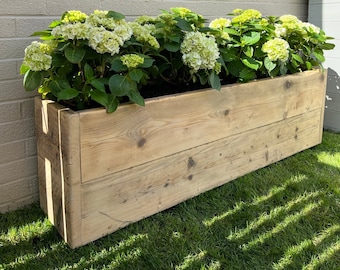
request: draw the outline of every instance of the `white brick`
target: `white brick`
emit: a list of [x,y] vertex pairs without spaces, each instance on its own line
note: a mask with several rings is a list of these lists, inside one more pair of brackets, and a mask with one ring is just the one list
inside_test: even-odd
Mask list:
[[8,59],[23,58],[24,56],[24,51],[27,46],[31,43],[33,39],[32,38],[28,38],[26,39],[0,39],[0,60]]
[[0,145],[0,153],[2,153],[0,156],[0,164],[2,164],[14,161],[25,158],[26,154],[26,148],[25,141],[20,141],[16,142],[7,144]]
[[32,118],[33,119],[24,120],[13,122],[2,124],[0,126],[0,145],[16,141],[24,140],[25,139],[35,136],[34,123],[34,119]]
[[26,197],[32,196],[33,190],[33,188],[32,177],[30,178],[21,179],[18,181],[16,181],[0,185],[2,196],[0,196],[0,205],[6,203],[16,201]]
[[23,99],[31,97],[37,95],[37,91],[33,91],[29,92],[25,91],[24,87],[23,86],[23,80],[24,79],[21,78],[13,80],[0,81],[0,102],[7,101],[13,101],[19,99]]
[[22,119],[32,119],[34,116],[34,102],[33,98],[28,100],[23,100],[19,101],[7,102],[0,103],[0,124],[3,123],[8,123],[21,120]]
[[[121,13],[127,16],[137,16],[146,14],[146,1],[130,0],[131,1],[111,0],[103,0],[102,3],[102,9],[105,10],[113,10]],[[159,14],[159,13],[160,12],[156,13]]]
[[25,100],[21,102],[20,103],[20,109],[21,115],[23,119],[32,118],[34,117],[34,100],[32,99],[28,99],[30,100]]
[[0,123],[6,123],[20,120],[22,117],[22,115],[20,109],[20,103],[18,102],[13,102],[9,103],[0,103]]
[[16,26],[16,22],[14,18],[0,18],[0,37],[5,38],[10,37],[14,37],[15,35]]
[[48,29],[48,27],[52,21],[59,18],[61,16],[55,17],[19,17],[16,21],[16,37],[26,37],[26,38],[33,34],[34,32]]
[[19,78],[18,77],[17,63],[16,61],[11,59],[12,60],[4,60],[0,61],[0,80],[11,79]]
[[18,200],[13,201],[2,204],[0,204],[0,213],[4,213],[18,209],[24,207],[37,201],[38,201],[39,197],[38,198],[38,193],[34,193],[36,194],[31,194],[30,196],[22,198]]
[[47,1],[43,0],[32,0],[28,1],[18,0],[1,0],[0,16],[1,15],[42,15],[46,14],[45,2]]
[[49,15],[54,15],[58,16],[62,15],[65,11],[72,10],[79,10],[86,13],[90,13],[97,9],[102,9],[101,6],[101,0],[75,0],[71,1],[50,0],[46,1],[47,13]]
[[0,170],[2,173],[0,180],[0,187],[5,184],[25,178],[33,177],[33,176],[37,175],[37,158],[35,157],[31,157],[29,158],[23,159],[16,161],[8,163],[2,164],[0,164]]
[[37,154],[37,148],[36,139],[37,138],[33,137],[31,138],[30,138],[26,140],[25,141],[25,145],[26,157],[36,156]]

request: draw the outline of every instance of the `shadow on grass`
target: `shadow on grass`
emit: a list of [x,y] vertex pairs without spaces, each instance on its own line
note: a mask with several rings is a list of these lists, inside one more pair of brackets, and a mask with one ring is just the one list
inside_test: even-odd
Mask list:
[[[323,144],[245,176],[163,212],[129,226],[83,247],[73,250],[67,247],[36,204],[22,210],[6,214],[0,215],[0,268],[9,269],[278,269],[340,269],[340,135],[326,132]],[[328,155],[328,161],[321,159],[322,155]]]

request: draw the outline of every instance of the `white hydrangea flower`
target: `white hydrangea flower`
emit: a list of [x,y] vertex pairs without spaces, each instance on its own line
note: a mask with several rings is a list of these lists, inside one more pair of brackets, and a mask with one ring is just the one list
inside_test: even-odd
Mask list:
[[218,47],[214,37],[205,34],[200,32],[187,32],[181,45],[180,49],[182,54],[182,58],[185,65],[189,66],[193,73],[195,73],[200,69],[211,70],[215,68],[217,62],[216,60],[220,57]]
[[37,71],[48,70],[51,66],[52,62],[51,49],[48,45],[40,42],[34,41],[25,49],[25,53],[24,62],[32,71]]
[[103,54],[105,53],[109,53],[112,55],[119,53],[120,48],[120,44],[122,44],[123,40],[113,32],[107,30],[103,27],[98,27],[90,29],[89,38],[89,46],[95,50],[99,53]]
[[90,24],[77,22],[78,23],[67,24],[63,24],[56,27],[52,29],[52,35],[58,38],[62,38],[66,40],[71,39],[71,40],[78,39],[88,39],[89,31],[91,27]]

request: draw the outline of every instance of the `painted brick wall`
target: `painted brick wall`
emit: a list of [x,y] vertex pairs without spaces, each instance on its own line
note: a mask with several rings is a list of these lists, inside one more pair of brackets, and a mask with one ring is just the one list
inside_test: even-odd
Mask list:
[[329,51],[325,51],[326,60],[324,65],[328,70],[327,93],[324,123],[324,128],[339,132],[340,132],[340,33],[339,35],[340,21],[339,15],[340,7],[340,0],[309,0],[309,14],[308,18],[310,22],[320,27],[325,31],[327,35],[334,37],[334,40],[330,41],[336,45],[335,50]]
[[181,1],[169,0],[37,0],[23,1],[19,0],[1,0],[0,5],[0,212],[9,211],[38,200],[37,168],[36,159],[36,150],[34,128],[33,97],[36,93],[26,93],[22,86],[22,78],[19,74],[19,69],[23,56],[25,47],[30,44],[33,39],[30,35],[35,31],[45,29],[51,20],[60,16],[65,10],[78,9],[90,14],[94,9],[115,10],[124,14],[130,19],[136,16],[145,14],[152,15],[159,14],[159,10],[177,6],[186,7],[203,15],[208,19],[224,16],[236,8],[252,8],[260,10],[264,15],[271,15],[294,14],[303,20],[307,20],[308,0],[248,0],[244,1],[240,0],[235,1],[221,0],[187,0]]

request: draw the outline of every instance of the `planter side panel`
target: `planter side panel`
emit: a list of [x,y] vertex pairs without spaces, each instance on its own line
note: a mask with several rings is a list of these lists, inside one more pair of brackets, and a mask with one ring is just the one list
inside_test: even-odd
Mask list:
[[58,104],[36,98],[35,103],[36,123],[38,167],[40,202],[41,207],[62,236],[69,245],[73,247],[82,245],[81,229],[81,192],[79,140],[79,125],[78,114],[68,110]]
[[207,143],[263,126],[319,108],[323,106],[324,98],[320,96],[320,91],[325,85],[325,74],[318,71],[309,71],[288,76],[223,87],[220,92],[213,90],[204,90],[150,100],[146,102],[146,107],[139,107],[131,104],[122,106],[112,115],[108,115],[102,110],[94,110],[80,113],[80,118],[82,175],[83,182],[94,181],[98,178],[147,162],[154,160]]
[[104,177],[94,182],[90,182],[83,185],[83,237],[87,243],[104,235],[112,232],[131,223],[173,206],[181,202],[236,178],[280,160],[298,152],[320,143],[320,116],[322,112],[321,108],[265,126],[256,128],[243,133],[234,135],[169,156]]

